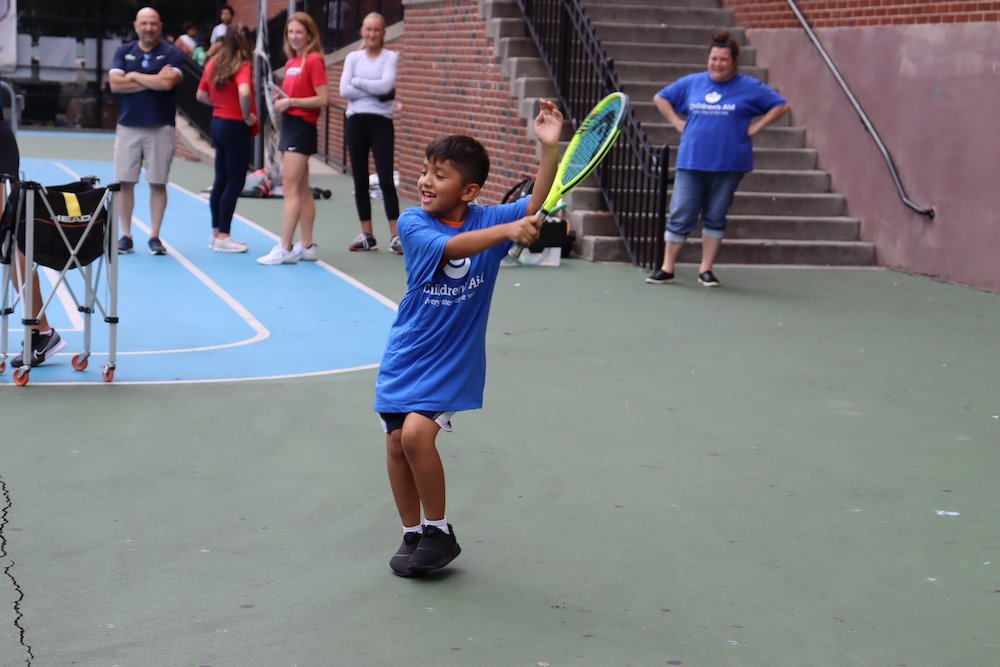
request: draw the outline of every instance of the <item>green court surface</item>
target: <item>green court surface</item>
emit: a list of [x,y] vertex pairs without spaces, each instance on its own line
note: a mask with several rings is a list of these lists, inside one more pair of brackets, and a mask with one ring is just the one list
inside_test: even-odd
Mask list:
[[[496,291],[488,339],[489,372],[484,410],[455,416],[456,432],[439,437],[449,483],[449,511],[464,553],[437,578],[399,580],[386,565],[401,537],[384,470],[384,437],[371,410],[375,370],[289,380],[158,386],[11,386],[9,369],[0,380],[0,466],[3,551],[0,557],[0,667],[474,666],[535,667],[720,666],[992,667],[1000,663],[1000,357],[998,296],[888,271],[719,268],[720,290],[698,287],[695,267],[681,267],[678,284],[649,287],[638,269],[565,260],[559,268],[505,268]],[[404,291],[402,260],[386,252],[350,254],[345,248],[357,231],[348,177],[326,174],[313,180],[335,194],[318,206],[320,257],[397,303]],[[24,155],[101,154],[99,141],[27,136],[20,141]],[[281,202],[241,200],[238,212],[276,231]],[[211,166],[177,161],[173,181],[193,191],[210,184]]]

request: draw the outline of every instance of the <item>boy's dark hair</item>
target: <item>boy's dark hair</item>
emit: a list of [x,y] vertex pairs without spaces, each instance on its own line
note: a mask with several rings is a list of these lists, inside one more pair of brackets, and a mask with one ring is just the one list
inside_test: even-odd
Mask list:
[[428,144],[425,150],[425,158],[430,162],[450,161],[462,177],[465,183],[475,183],[481,187],[485,184],[490,168],[490,159],[484,146],[479,142],[471,137],[463,135],[450,135],[438,139]]

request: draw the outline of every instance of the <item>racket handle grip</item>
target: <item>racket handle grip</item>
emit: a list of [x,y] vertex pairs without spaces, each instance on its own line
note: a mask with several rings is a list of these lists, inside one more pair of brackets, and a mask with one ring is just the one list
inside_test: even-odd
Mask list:
[[514,244],[508,252],[508,256],[515,260],[519,258],[525,248],[519,244]]

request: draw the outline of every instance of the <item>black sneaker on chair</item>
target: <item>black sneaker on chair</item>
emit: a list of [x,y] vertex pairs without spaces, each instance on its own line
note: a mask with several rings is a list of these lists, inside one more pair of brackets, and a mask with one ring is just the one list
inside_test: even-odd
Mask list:
[[134,252],[133,239],[129,236],[122,236],[118,242],[118,254],[128,254]]
[[706,271],[699,274],[698,280],[701,285],[708,287],[719,287],[721,283],[719,281],[712,271]]
[[167,251],[166,249],[158,237],[151,237],[148,242],[149,250],[150,254],[158,256],[166,255]]
[[409,569],[409,562],[412,555],[416,550],[421,539],[421,533],[413,531],[404,533],[403,541],[395,554],[390,560],[389,564],[391,569],[397,576],[404,577],[411,577],[416,576],[416,573]]
[[659,270],[658,270],[645,279],[645,283],[650,284],[665,284],[672,283],[674,279],[674,274]]
[[[66,344],[54,328],[49,333],[43,334],[35,330],[32,331],[31,340],[31,358],[30,363],[32,367],[41,365],[50,357],[63,348]],[[24,366],[24,350],[18,355],[12,359],[11,364],[12,368],[19,368]]]
[[457,542],[452,526],[449,523],[449,534],[433,526],[425,526],[423,534],[408,563],[408,568],[411,572],[418,573],[428,572],[443,568],[461,553],[461,549]]

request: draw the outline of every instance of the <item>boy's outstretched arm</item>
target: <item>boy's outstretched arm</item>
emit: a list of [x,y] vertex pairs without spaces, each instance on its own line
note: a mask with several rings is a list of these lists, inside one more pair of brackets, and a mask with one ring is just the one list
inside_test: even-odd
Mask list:
[[539,211],[547,196],[554,180],[559,161],[559,139],[562,132],[563,122],[563,116],[556,105],[551,101],[543,99],[539,101],[540,107],[539,113],[534,121],[534,130],[540,144],[541,156],[533,190],[527,208],[527,215],[531,216]]

